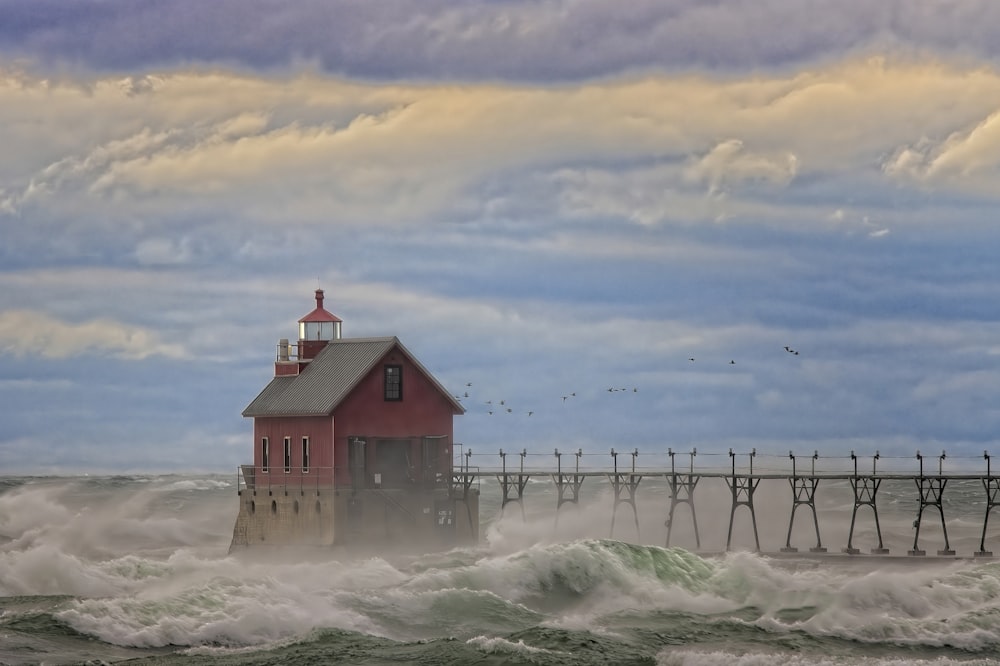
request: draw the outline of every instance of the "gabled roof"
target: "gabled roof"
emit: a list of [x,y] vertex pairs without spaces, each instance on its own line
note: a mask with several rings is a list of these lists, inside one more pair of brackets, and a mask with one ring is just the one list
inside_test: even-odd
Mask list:
[[450,403],[455,413],[462,414],[465,410],[461,405],[393,335],[392,337],[338,339],[330,341],[306,366],[299,375],[275,377],[242,413],[244,417],[291,416],[314,416],[329,415],[351,392],[354,388],[389,351],[397,347],[407,358]]

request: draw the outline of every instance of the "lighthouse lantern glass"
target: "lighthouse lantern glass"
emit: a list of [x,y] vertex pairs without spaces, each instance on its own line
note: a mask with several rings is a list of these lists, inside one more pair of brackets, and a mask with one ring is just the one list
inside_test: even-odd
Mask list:
[[339,322],[325,321],[321,322],[300,322],[300,340],[331,340],[339,338]]

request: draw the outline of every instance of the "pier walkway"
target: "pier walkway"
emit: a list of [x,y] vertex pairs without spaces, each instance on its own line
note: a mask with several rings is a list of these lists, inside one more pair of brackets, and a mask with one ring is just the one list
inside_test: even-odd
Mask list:
[[601,463],[593,464],[595,454],[585,454],[580,450],[566,454],[556,449],[553,454],[530,454],[525,450],[511,454],[505,451],[485,456],[467,450],[461,451],[451,478],[451,493],[458,499],[464,498],[475,484],[496,479],[501,492],[501,512],[516,502],[524,515],[525,489],[532,480],[547,479],[555,488],[557,521],[564,504],[580,504],[582,487],[587,480],[595,477],[609,483],[613,497],[610,529],[613,537],[618,510],[623,507],[631,509],[635,530],[640,532],[638,494],[642,480],[656,478],[666,482],[669,496],[665,522],[666,532],[665,546],[670,546],[676,511],[683,504],[691,515],[696,550],[701,548],[695,500],[697,485],[705,479],[722,479],[728,487],[729,511],[726,551],[731,549],[737,512],[749,514],[756,551],[761,551],[755,497],[762,481],[785,481],[792,498],[783,553],[798,553],[798,548],[792,545],[793,525],[800,508],[811,515],[816,543],[808,548],[809,553],[827,553],[827,547],[822,543],[817,497],[821,483],[839,481],[848,483],[854,498],[844,555],[856,555],[862,552],[853,542],[859,509],[870,509],[874,517],[876,544],[869,552],[874,555],[888,555],[879,520],[879,491],[884,480],[913,482],[916,511],[913,522],[913,544],[906,554],[913,558],[927,555],[919,543],[926,510],[939,519],[944,545],[935,552],[942,557],[956,556],[949,541],[944,496],[950,481],[980,482],[983,495],[974,503],[983,505],[982,523],[978,549],[972,555],[980,559],[994,556],[986,546],[991,511],[1000,504],[1000,477],[992,474],[990,453],[984,452],[982,458],[957,460],[965,469],[945,470],[946,461],[955,462],[944,452],[927,460],[919,451],[912,457],[883,458],[877,451],[869,456],[858,456],[852,451],[849,456],[820,457],[818,452],[803,457],[791,452],[787,456],[759,455],[755,452],[699,455],[696,449],[681,453],[668,449],[666,454],[640,454],[639,450],[623,453],[612,448]]

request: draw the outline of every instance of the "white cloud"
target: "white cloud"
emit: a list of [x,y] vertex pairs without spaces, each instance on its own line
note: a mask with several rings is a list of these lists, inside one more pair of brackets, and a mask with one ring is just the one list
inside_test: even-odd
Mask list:
[[906,179],[933,186],[951,187],[963,191],[973,191],[985,194],[995,194],[997,178],[1000,174],[1000,111],[995,111],[969,128],[955,131],[942,140],[936,141],[925,137],[915,142],[901,146],[883,163],[883,170],[887,175],[900,179]]
[[986,369],[961,372],[957,372],[947,375],[936,375],[926,378],[913,387],[912,392],[913,398],[921,402],[932,402],[943,399],[973,401],[979,397],[996,393],[1000,388],[1000,372]]
[[142,265],[177,265],[187,263],[193,256],[189,240],[184,238],[178,240],[167,238],[151,238],[140,241],[135,250],[136,260]]
[[[4,184],[0,216],[31,206],[69,217],[89,213],[117,221],[175,215],[192,206],[256,224],[284,225],[289,220],[328,223],[395,224],[459,214],[465,201],[486,183],[508,183],[513,174],[553,174],[568,186],[556,199],[567,210],[626,218],[648,226],[665,220],[702,221],[746,216],[755,206],[768,213],[766,202],[807,175],[848,174],[879,184],[874,164],[886,154],[884,174],[936,181],[959,189],[970,174],[985,182],[996,170],[1000,76],[995,71],[878,60],[849,60],[795,75],[722,79],[662,74],[548,88],[515,85],[365,84],[310,75],[281,80],[226,73],[162,72],[138,94],[118,79],[57,83],[21,78],[0,80],[0,175]],[[948,140],[920,143],[920,137],[947,136]],[[808,220],[825,217],[825,210],[806,214]]]
[[163,344],[152,331],[106,319],[96,319],[79,323],[65,322],[41,312],[30,310],[8,310],[0,313],[0,349],[18,356],[34,356],[53,359],[58,359],[87,354],[108,355],[130,360],[138,360],[155,355],[178,359],[186,357],[183,349],[175,345]]
[[780,187],[788,185],[798,172],[798,161],[793,154],[777,155],[755,154],[745,149],[744,142],[736,138],[718,143],[707,153],[695,159],[684,171],[685,180],[707,186],[710,194],[746,183],[758,182]]
[[66,379],[46,379],[24,378],[22,379],[0,379],[0,390],[11,390],[19,392],[28,391],[42,391],[65,390],[77,388],[76,382]]

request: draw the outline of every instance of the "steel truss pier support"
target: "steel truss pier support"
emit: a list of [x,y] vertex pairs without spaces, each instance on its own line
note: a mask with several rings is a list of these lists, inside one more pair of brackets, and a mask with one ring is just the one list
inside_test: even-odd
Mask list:
[[458,472],[453,472],[448,487],[448,491],[450,499],[464,503],[465,505],[470,529],[475,533],[475,525],[479,522],[473,518],[471,506],[469,500],[470,491],[478,476],[477,472],[470,472],[469,462],[473,451],[470,449],[465,452],[466,461],[464,469],[460,467]]
[[[914,480],[920,495],[919,500],[920,504],[917,517],[913,524],[915,531],[913,547],[907,554],[911,556],[923,556],[927,553],[918,546],[922,515],[925,508],[934,507],[939,511],[943,533],[945,549],[936,551],[938,555],[948,556],[956,554],[954,550],[950,549],[943,509],[942,498],[945,487],[947,483],[947,479],[939,477],[923,477],[923,457],[918,450],[916,455],[920,464],[920,477]],[[943,452],[939,460],[943,461],[946,456]],[[939,475],[941,470],[939,466]]]
[[[519,473],[508,473],[506,470],[506,453],[501,449],[499,453],[501,458],[503,467],[501,473],[496,476],[501,486],[502,494],[501,515],[503,514],[506,506],[512,502],[516,502],[520,505],[522,520],[526,519],[523,501],[523,493],[531,475],[524,473],[524,459],[527,454],[525,449],[520,454],[521,464]],[[516,490],[516,496],[511,496],[511,490]]]
[[992,509],[1000,504],[1000,478],[996,478],[992,477],[990,467],[990,456],[988,452],[984,452],[984,457],[987,462],[987,476],[981,480],[987,495],[987,504],[984,517],[982,534],[979,551],[974,554],[975,557],[993,557],[992,551],[987,551],[985,545],[988,521]]
[[793,503],[790,516],[788,532],[785,547],[781,548],[781,552],[794,553],[798,552],[798,548],[791,546],[790,541],[793,527],[795,512],[799,506],[804,505],[809,507],[813,516],[816,535],[816,546],[809,549],[813,553],[824,553],[828,550],[822,546],[817,513],[815,503],[815,495],[819,480],[815,475],[815,462],[818,457],[818,452],[814,452],[812,459],[812,476],[800,477],[796,475],[796,459],[794,453],[788,452],[792,462],[793,475],[788,480],[790,484],[793,496]]
[[854,504],[847,547],[842,550],[847,554],[859,554],[860,550],[853,546],[853,535],[858,508],[862,506],[870,506],[873,510],[878,542],[878,546],[869,550],[873,554],[888,554],[890,550],[884,547],[878,515],[877,502],[877,493],[882,479],[878,476],[875,468],[880,455],[877,450],[873,458],[873,474],[869,476],[857,476],[857,458],[853,450],[850,456],[854,463],[855,475],[849,479],[854,493]]
[[579,507],[579,497],[580,489],[585,478],[579,471],[579,462],[582,455],[582,448],[575,453],[576,459],[576,471],[571,474],[563,474],[561,468],[561,453],[555,448],[555,456],[557,460],[557,473],[549,475],[556,486],[558,495],[555,519],[555,525],[558,526],[559,510],[565,503],[570,502]]
[[[619,472],[617,464],[618,453],[612,448],[611,453],[614,463],[614,471],[608,475],[608,479],[612,483],[614,491],[614,503],[609,536],[613,538],[617,510],[620,504],[625,503],[632,507],[637,540],[641,540],[639,523],[636,502],[637,487],[644,476],[635,473],[635,461],[638,454],[637,449],[632,452],[632,472]],[[627,497],[622,497],[622,490],[627,490]]]
[[669,547],[675,511],[677,504],[686,504],[690,506],[695,535],[696,547],[700,549],[700,540],[693,495],[700,478],[698,475],[683,473],[673,473],[669,475],[665,475],[670,485],[671,499],[668,517],[666,521],[667,532],[666,536],[665,547]]
[[822,546],[817,513],[815,503],[815,495],[819,481],[818,477],[795,477],[788,479],[793,493],[793,501],[785,547],[781,548],[781,552],[798,553],[798,548],[791,546],[790,540],[792,532],[795,513],[800,506],[807,506],[811,511],[813,517],[816,536],[816,545],[808,550],[813,553],[827,553],[827,548]]
[[750,510],[753,528],[756,551],[761,551],[760,546],[753,499],[753,495],[760,481],[760,478],[754,478],[752,466],[756,452],[754,448],[749,455],[750,459],[750,476],[740,476],[736,474],[735,465],[735,454],[731,448],[728,453],[732,461],[732,476],[725,479],[730,489],[732,502],[726,548],[728,552],[731,548],[731,544],[735,512],[738,506],[746,506]]
[[695,535],[696,547],[700,550],[700,539],[694,502],[694,491],[701,477],[693,473],[693,464],[694,458],[697,454],[697,450],[693,448],[690,454],[689,473],[677,473],[675,466],[675,452],[669,447],[668,452],[671,462],[671,473],[665,476],[670,486],[671,500],[668,516],[665,525],[667,529],[665,544],[669,549],[675,511],[678,504],[688,504],[691,512]]

